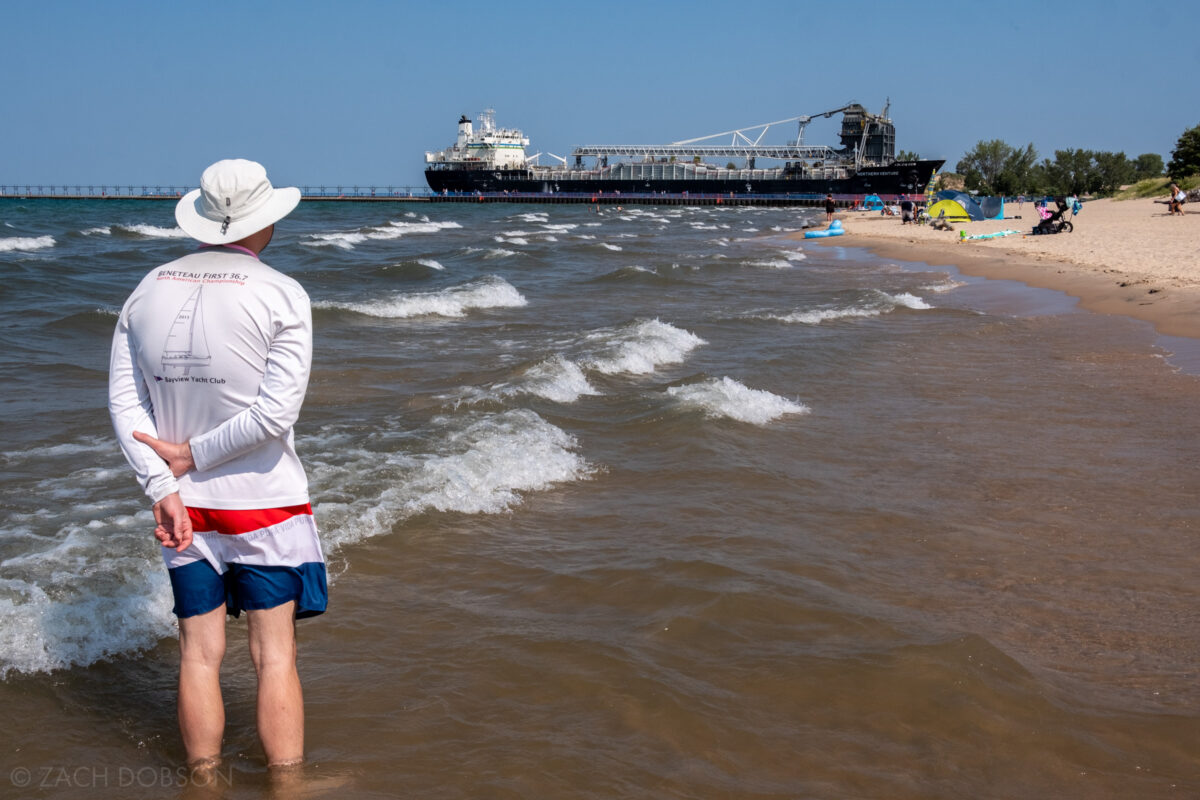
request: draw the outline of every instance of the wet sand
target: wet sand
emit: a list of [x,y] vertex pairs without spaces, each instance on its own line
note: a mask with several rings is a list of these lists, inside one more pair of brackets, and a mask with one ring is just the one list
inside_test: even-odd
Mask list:
[[[954,232],[936,230],[925,225],[902,225],[900,218],[869,212],[842,213],[846,235],[816,242],[835,246],[864,246],[880,256],[937,265],[953,265],[966,275],[1019,281],[1031,286],[1062,291],[1079,299],[1082,308],[1100,313],[1121,314],[1152,323],[1161,335],[1200,338],[1200,211],[1186,205],[1184,217],[1167,215],[1167,205],[1148,199],[1120,201],[1100,200],[1085,203],[1071,233],[1033,236],[1029,233],[1039,219],[1031,202],[1005,204],[1005,219],[953,224]],[[1021,233],[990,240],[960,241],[960,230],[971,235],[1015,229]]]

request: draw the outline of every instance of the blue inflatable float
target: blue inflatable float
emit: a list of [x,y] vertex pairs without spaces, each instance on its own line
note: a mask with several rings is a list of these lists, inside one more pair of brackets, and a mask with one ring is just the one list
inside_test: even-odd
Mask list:
[[841,220],[833,220],[827,228],[823,230],[806,231],[803,237],[807,239],[814,238],[823,238],[842,235],[844,231]]

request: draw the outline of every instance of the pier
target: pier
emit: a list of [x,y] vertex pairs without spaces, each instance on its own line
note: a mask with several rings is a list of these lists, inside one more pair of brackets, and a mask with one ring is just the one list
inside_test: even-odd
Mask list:
[[[0,184],[0,198],[75,200],[168,200],[177,201],[195,186],[155,185],[66,185]],[[397,186],[305,186],[299,187],[304,200],[383,201],[428,202],[432,193],[427,187]]]
[[[816,207],[824,204],[824,194],[654,193],[595,192],[591,193],[463,192],[434,193],[429,188],[404,186],[301,186],[302,200],[307,201],[353,202],[572,204],[705,206],[789,206]],[[0,184],[0,200],[109,200],[176,201],[194,187],[153,185],[68,185]],[[849,207],[862,199],[863,195],[834,195],[839,207]]]

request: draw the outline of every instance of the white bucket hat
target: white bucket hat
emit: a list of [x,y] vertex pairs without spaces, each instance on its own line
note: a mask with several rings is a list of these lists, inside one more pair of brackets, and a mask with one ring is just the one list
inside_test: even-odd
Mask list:
[[294,187],[274,188],[268,179],[264,167],[259,163],[243,159],[229,159],[216,162],[207,168],[202,175],[199,188],[186,194],[176,206],[175,214],[179,227],[191,237],[205,244],[225,244],[238,241],[271,225],[289,214],[301,200],[300,190]]

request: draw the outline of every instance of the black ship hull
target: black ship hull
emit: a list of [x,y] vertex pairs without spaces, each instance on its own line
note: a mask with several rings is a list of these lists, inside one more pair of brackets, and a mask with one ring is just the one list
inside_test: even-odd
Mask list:
[[754,171],[760,174],[750,177],[633,178],[603,176],[577,177],[580,173],[556,170],[537,171],[526,169],[432,168],[426,170],[426,181],[435,193],[494,193],[575,194],[657,193],[673,195],[689,194],[822,196],[831,192],[835,197],[876,194],[884,199],[901,194],[922,195],[933,174],[944,162],[938,159],[895,163],[887,166],[859,168],[854,174],[840,177],[816,177],[785,169]]

